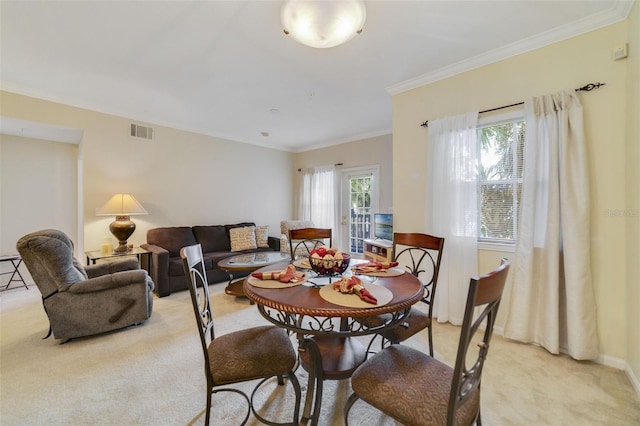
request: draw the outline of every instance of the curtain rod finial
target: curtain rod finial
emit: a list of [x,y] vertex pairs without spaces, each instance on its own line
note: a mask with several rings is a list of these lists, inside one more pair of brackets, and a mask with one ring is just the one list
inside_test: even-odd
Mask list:
[[600,88],[600,87],[605,85],[607,83],[603,83],[597,82],[599,83],[590,83],[584,86],[577,89],[574,90],[576,91],[589,91]]

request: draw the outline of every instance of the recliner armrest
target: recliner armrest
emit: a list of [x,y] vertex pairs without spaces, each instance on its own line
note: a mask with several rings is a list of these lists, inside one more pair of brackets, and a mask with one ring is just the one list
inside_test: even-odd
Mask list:
[[132,284],[140,284],[147,285],[147,273],[143,270],[139,269],[137,270],[133,270],[117,272],[78,282],[68,287],[68,292],[76,294],[96,292],[115,288]]
[[89,278],[93,278],[101,276],[107,274],[123,271],[141,269],[137,258],[126,258],[119,260],[93,265],[89,265],[84,267],[85,271],[86,271]]

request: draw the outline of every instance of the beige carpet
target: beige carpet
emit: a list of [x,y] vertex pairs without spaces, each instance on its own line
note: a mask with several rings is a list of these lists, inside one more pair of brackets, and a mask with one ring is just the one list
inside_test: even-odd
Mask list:
[[[143,325],[96,337],[77,339],[65,344],[50,339],[40,340],[47,333],[48,325],[36,286],[28,290],[18,289],[0,293],[0,425],[199,425],[204,423],[205,387],[202,357],[188,292],[181,292],[156,300],[152,318]],[[624,372],[591,363],[577,362],[563,356],[554,356],[539,348],[506,341],[495,335],[483,377],[482,406],[483,424],[490,425],[640,425],[640,404]],[[218,334],[266,323],[246,299],[237,299],[223,294],[223,284],[211,285]],[[350,391],[348,381],[326,382],[320,425],[341,425],[342,406]],[[214,396],[213,425],[238,425],[245,407],[243,400],[235,394],[223,393]],[[437,357],[449,363],[454,361],[459,328],[438,323],[434,329]],[[259,396],[265,403],[265,412],[278,416],[291,410],[290,393],[274,387],[265,388]],[[352,411],[351,424],[368,426],[396,424],[360,401]],[[426,347],[424,335],[408,343],[413,346]],[[304,393],[306,387],[306,374],[298,370]],[[248,424],[259,424],[252,418]]]

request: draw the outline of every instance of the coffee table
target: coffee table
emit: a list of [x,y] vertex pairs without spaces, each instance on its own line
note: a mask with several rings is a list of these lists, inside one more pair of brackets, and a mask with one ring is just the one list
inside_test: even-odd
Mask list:
[[[245,297],[243,286],[244,277],[234,281],[234,273],[241,272],[252,272],[269,265],[287,260],[290,260],[290,255],[286,253],[271,251],[247,254],[241,254],[226,258],[218,262],[218,267],[226,271],[229,275],[229,283],[225,289],[225,293],[232,296],[241,297]],[[254,303],[251,299],[250,304]]]

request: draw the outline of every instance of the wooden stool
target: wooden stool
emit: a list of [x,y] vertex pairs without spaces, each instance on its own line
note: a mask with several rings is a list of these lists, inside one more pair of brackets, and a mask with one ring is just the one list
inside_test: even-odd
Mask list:
[[[10,279],[2,291],[7,290],[12,282],[21,282],[24,287],[28,289],[28,287],[25,282],[19,271],[19,267],[22,262],[21,256],[17,255],[0,255],[0,262],[11,262],[13,267],[13,271],[4,272],[0,273],[2,275],[11,274]],[[16,274],[19,278],[15,279]]]

